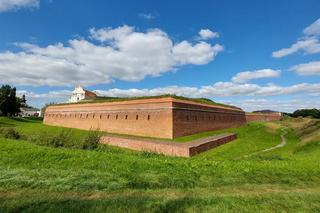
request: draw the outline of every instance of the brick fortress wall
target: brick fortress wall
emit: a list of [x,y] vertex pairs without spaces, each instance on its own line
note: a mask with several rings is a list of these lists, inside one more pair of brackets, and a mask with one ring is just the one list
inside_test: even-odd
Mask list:
[[245,112],[238,108],[238,109],[228,107],[207,105],[208,104],[200,104],[189,101],[182,101],[178,100],[173,103],[174,110],[173,111],[173,128],[174,137],[184,136],[201,132],[216,130],[234,127],[238,127],[246,123],[245,116]]
[[282,118],[282,114],[280,113],[246,113],[246,118],[247,122],[254,121],[278,121]]
[[102,103],[71,104],[67,105],[59,105],[49,106],[45,112],[44,123],[50,125],[60,126],[83,129],[87,130],[92,129],[97,129],[108,132],[113,133],[143,136],[165,138],[172,138],[172,109],[171,111],[172,102],[167,99],[149,99],[147,100],[138,100]]
[[171,139],[177,137],[206,131],[239,126],[245,123],[245,113],[240,109],[233,109],[228,107],[214,106],[206,104],[201,104],[190,101],[179,100],[169,97],[162,98],[146,99],[114,102],[100,103],[70,104],[49,106],[45,112],[44,123],[48,125],[60,126],[83,129],[87,130],[92,129],[97,129],[108,132],[113,133]]

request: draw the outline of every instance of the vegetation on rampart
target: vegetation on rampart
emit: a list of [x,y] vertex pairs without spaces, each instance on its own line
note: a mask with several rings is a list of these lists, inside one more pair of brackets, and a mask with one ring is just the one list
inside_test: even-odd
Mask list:
[[163,94],[165,95],[152,96],[148,96],[130,97],[105,97],[99,96],[95,98],[92,98],[75,103],[65,103],[55,104],[58,105],[63,105],[76,104],[91,103],[95,103],[114,102],[125,101],[136,100],[140,100],[149,99],[171,97],[180,100],[192,101],[194,102],[212,105],[227,107],[236,109],[240,109],[240,108],[230,105],[219,103],[215,102],[210,99],[206,98],[190,98],[182,96],[178,96],[173,94]]

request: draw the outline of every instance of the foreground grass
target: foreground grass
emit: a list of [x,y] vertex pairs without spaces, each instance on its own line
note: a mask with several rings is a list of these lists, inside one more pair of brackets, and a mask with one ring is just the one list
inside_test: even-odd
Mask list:
[[169,190],[161,191],[125,191],[113,193],[95,192],[86,192],[82,193],[68,192],[67,193],[55,192],[45,193],[41,191],[31,191],[25,192],[21,191],[5,195],[4,205],[19,205],[16,211],[33,212],[114,212],[115,210],[121,212],[277,212],[281,211],[294,212],[302,212],[311,211],[316,212],[320,209],[318,205],[320,193],[313,189],[308,190],[304,189],[287,189],[279,190],[278,188],[273,191],[268,191],[269,186],[261,187],[251,186],[255,190],[241,189],[221,189],[217,188],[204,190],[186,191],[177,190],[173,191]]
[[[183,158],[168,157],[154,154],[137,152],[105,146],[100,147],[94,151],[40,146],[28,141],[0,138],[0,212],[45,212],[92,212],[123,211],[138,212],[147,211],[160,212],[181,211],[193,212],[197,211],[270,212],[284,211],[293,212],[318,212],[320,208],[320,147],[296,150],[302,145],[293,130],[289,130],[286,137],[288,144],[283,148],[267,153],[261,153],[257,151],[274,146],[280,142],[280,129],[283,123],[251,123],[243,127],[231,130],[238,133],[238,139],[232,142],[189,159]],[[9,126],[14,127],[25,134],[54,134],[60,128],[44,126],[35,120],[15,120],[1,118],[0,126]],[[76,139],[80,139],[86,131],[72,130],[72,136]],[[259,153],[249,157],[245,155],[257,152]]]

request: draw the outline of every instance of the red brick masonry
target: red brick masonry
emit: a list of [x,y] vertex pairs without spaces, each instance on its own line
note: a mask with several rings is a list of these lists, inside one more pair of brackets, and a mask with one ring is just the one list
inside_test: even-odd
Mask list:
[[248,122],[255,121],[279,121],[282,117],[282,113],[278,112],[274,112],[276,113],[247,113],[245,114],[247,123]]
[[55,105],[47,107],[44,117],[44,123],[48,125],[60,126],[88,130],[93,129],[113,133],[148,137],[172,139],[178,137],[195,134],[201,132],[223,129],[225,128],[238,127],[246,123],[245,112],[239,108],[233,108],[224,106],[204,104],[191,101],[177,99],[168,97],[162,98],[155,98],[114,102],[94,103],[87,103],[63,105]]
[[147,139],[139,139],[123,137],[109,136],[103,136],[101,139],[101,143],[110,145],[115,146],[122,147],[134,150],[142,151],[153,152],[166,155],[175,156],[186,157],[190,157],[214,148],[221,145],[229,142],[237,138],[236,134],[230,133],[218,135],[196,140],[190,142],[180,143],[163,141]]

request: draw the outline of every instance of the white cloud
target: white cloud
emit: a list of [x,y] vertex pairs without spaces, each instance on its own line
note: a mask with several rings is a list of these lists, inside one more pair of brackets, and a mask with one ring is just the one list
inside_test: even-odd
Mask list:
[[212,45],[203,41],[193,44],[187,41],[182,41],[175,44],[166,33],[158,29],[150,29],[145,32],[137,32],[134,27],[124,26],[116,28],[90,29],[90,38],[94,40],[78,39],[70,40],[67,45],[61,43],[50,45],[43,47],[27,43],[16,44],[23,49],[19,52],[11,52],[9,51],[0,53],[0,79],[3,79],[3,83],[13,83],[16,85],[32,85],[69,86],[78,84],[87,85],[93,85],[112,82],[115,78],[126,81],[136,81],[144,79],[147,76],[158,76],[163,73],[175,70],[181,66],[190,64],[195,65],[199,65],[206,64],[214,60],[215,56],[224,49],[220,44]]
[[[218,82],[212,85],[197,87],[187,87],[173,86],[148,89],[120,89],[116,88],[107,90],[95,90],[95,92],[102,96],[121,97],[129,97],[150,96],[166,94],[173,94],[190,97],[203,97],[212,98],[216,101],[219,101],[219,98],[233,98],[233,101],[220,101],[222,102],[232,104],[243,108],[246,110],[267,109],[271,109],[285,111],[290,111],[300,108],[316,107],[320,109],[320,92],[320,84],[303,83],[289,86],[286,87],[270,84],[263,86],[252,84],[239,84],[231,82]],[[26,97],[29,104],[40,107],[49,102],[54,102],[58,103],[67,101],[71,95],[71,91],[68,90],[52,91],[48,93],[38,94],[31,92],[19,90],[18,95],[26,94]],[[270,100],[271,97],[281,96],[285,95],[287,97],[300,94],[306,101],[297,103],[293,103],[294,97],[280,104],[279,101],[273,101],[269,102],[260,100]],[[247,97],[253,97],[246,100],[255,100],[259,99],[259,103],[257,102],[253,103],[249,101],[243,102],[242,100]],[[236,101],[239,97],[241,101]],[[256,98],[258,97],[265,97],[263,98]]]
[[206,64],[220,52],[224,50],[223,46],[217,44],[213,46],[205,42],[201,42],[194,45],[186,41],[184,41],[177,44],[172,48],[173,56],[176,62],[180,64],[194,64],[199,65]]
[[319,107],[320,105],[320,100],[311,100],[307,98],[299,97],[297,98],[281,100],[280,100],[272,98],[254,99],[250,99],[227,101],[221,101],[223,102],[240,107],[246,111],[251,112],[249,111],[262,110],[269,109],[271,110],[285,112],[292,112],[298,109],[302,109]]
[[320,42],[319,38],[320,34],[320,19],[314,22],[314,23],[307,27],[303,30],[304,37],[298,39],[298,41],[290,46],[289,48],[283,48],[277,51],[274,51],[272,54],[273,57],[278,58],[284,57],[290,55],[299,51],[301,51],[306,54],[313,54],[320,53]]
[[272,54],[273,57],[278,58],[284,57],[291,54],[295,53],[299,51],[303,51],[306,54],[311,54],[320,53],[320,43],[319,39],[310,37],[311,38],[305,38],[302,40],[300,40],[295,43],[290,47],[288,48],[284,48],[274,52]]
[[292,70],[296,72],[297,74],[302,75],[320,75],[320,61],[312,61],[312,62],[296,65],[290,68],[290,70]]
[[211,31],[212,30],[206,29],[201,29],[199,32],[199,39],[201,40],[205,40],[213,38],[217,38],[219,37],[219,33]]
[[51,103],[63,103],[67,101],[69,99],[72,92],[73,91],[65,90],[51,91],[47,93],[37,93],[24,90],[17,90],[17,95],[18,97],[22,97],[22,95],[25,95],[26,96],[27,104],[32,106],[41,108],[42,107],[46,104]]
[[138,16],[143,19],[150,20],[157,18],[158,15],[154,13],[139,13]]
[[306,35],[312,36],[315,35],[320,35],[320,18],[317,20],[312,24],[304,29],[303,33]]
[[262,69],[260,70],[250,71],[246,71],[238,73],[232,78],[232,81],[238,83],[244,83],[254,79],[266,78],[270,78],[279,77],[281,72],[279,70],[267,69]]
[[206,86],[198,87],[185,87],[173,86],[160,88],[148,89],[124,89],[124,90],[115,88],[108,90],[96,90],[100,95],[107,96],[126,97],[145,96],[149,96],[167,94],[173,94],[190,97],[234,97],[257,96],[269,96],[288,95],[304,93],[309,94],[316,94],[320,89],[320,84],[316,84],[304,83],[294,85],[286,87],[270,84],[265,86],[261,86],[256,84],[239,84],[231,82],[218,82],[214,84]]
[[12,10],[16,10],[22,8],[38,8],[40,3],[40,0],[0,0],[0,12],[8,11]]
[[122,40],[134,33],[135,28],[131,26],[124,25],[116,28],[106,27],[108,28],[102,28],[97,30],[94,28],[89,29],[91,36],[92,39],[95,39],[101,42],[111,41],[118,40],[116,41]]

